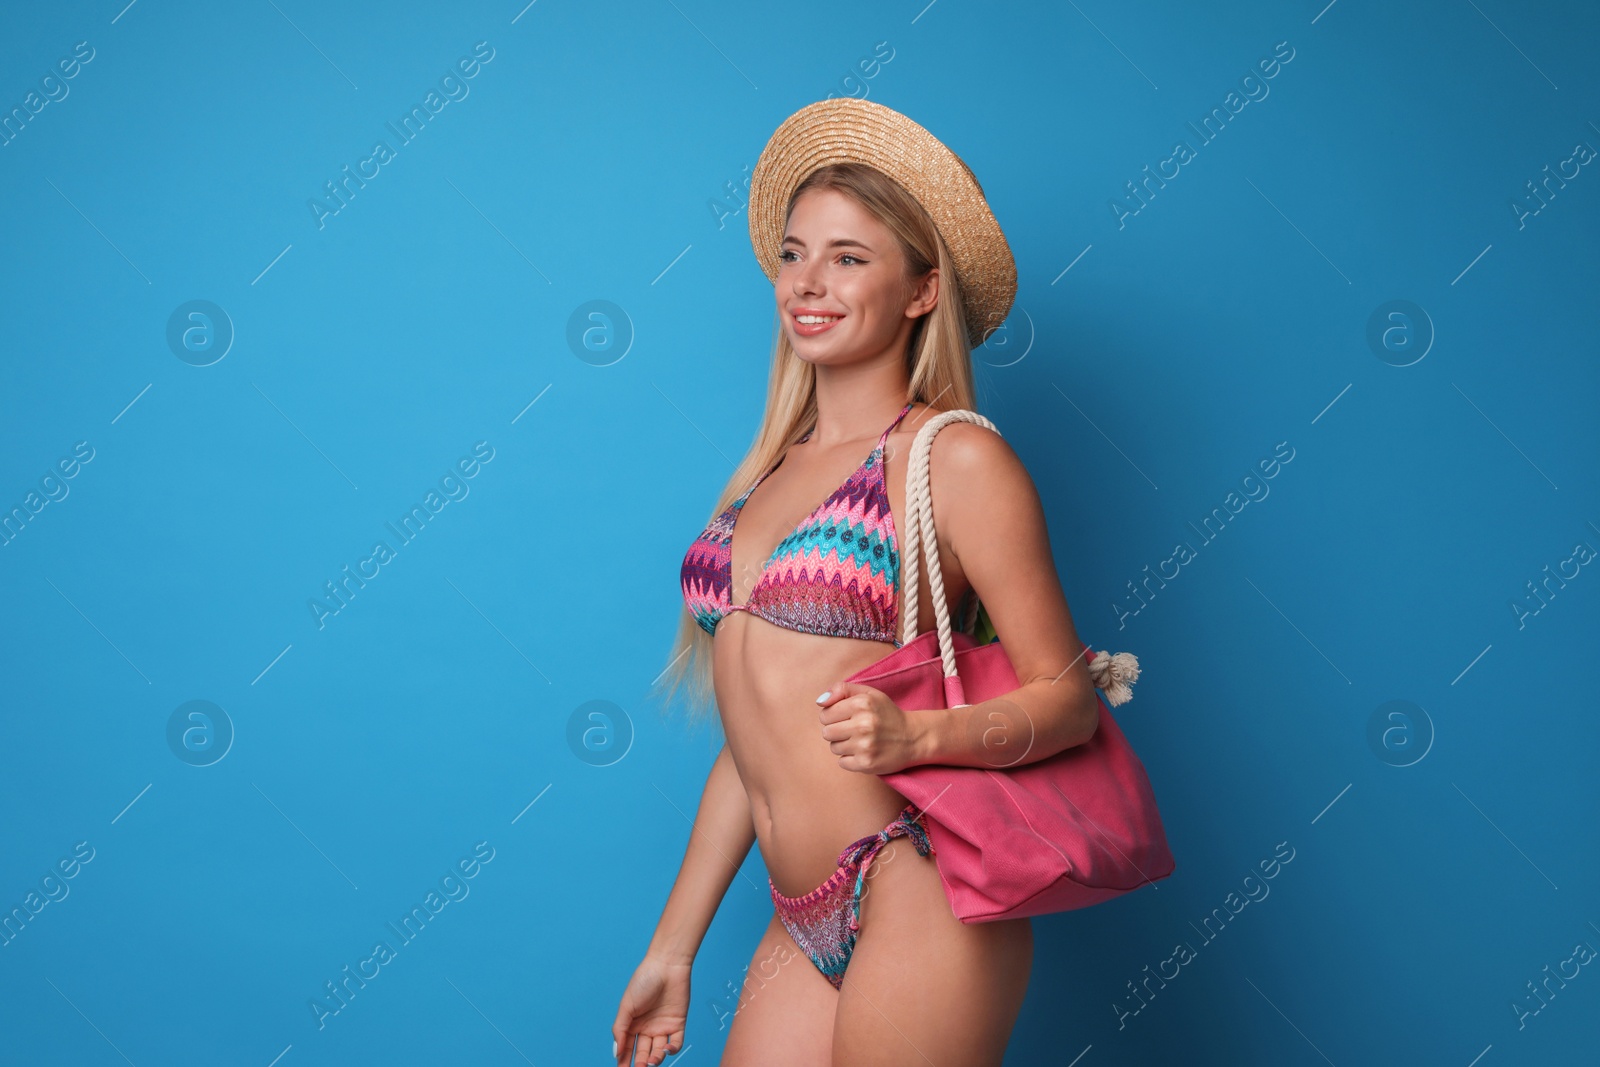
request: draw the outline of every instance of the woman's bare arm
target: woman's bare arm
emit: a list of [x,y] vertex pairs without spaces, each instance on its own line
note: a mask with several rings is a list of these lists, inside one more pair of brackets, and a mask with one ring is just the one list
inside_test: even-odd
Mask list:
[[757,838],[749,799],[729,750],[725,743],[709,773],[682,865],[646,954],[677,961],[692,961],[730,883]]
[[930,454],[930,495],[939,502],[936,520],[948,534],[951,551],[982,601],[1014,667],[1020,688],[1004,695],[961,708],[919,712],[921,762],[980,767],[1013,766],[1040,760],[1092,738],[1099,722],[1099,704],[1052,556],[1042,501],[1027,470],[1003,437],[985,427],[959,422],[939,432]]

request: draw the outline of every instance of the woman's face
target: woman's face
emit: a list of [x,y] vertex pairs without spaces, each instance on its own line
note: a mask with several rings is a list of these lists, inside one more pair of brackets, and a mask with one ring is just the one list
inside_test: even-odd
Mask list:
[[817,188],[803,193],[793,208],[781,247],[775,295],[784,330],[799,357],[813,363],[843,363],[893,350],[903,350],[915,318],[933,308],[937,298],[937,269],[910,289],[905,279],[906,263],[894,233],[851,198],[832,188]]

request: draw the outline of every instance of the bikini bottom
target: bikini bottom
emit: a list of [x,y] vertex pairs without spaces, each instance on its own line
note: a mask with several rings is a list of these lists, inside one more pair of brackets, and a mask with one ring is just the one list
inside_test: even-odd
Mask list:
[[928,856],[934,851],[925,829],[918,820],[922,812],[910,803],[882,831],[855,841],[840,853],[836,872],[815,889],[799,897],[784,897],[768,879],[776,914],[794,940],[835,988],[839,989],[858,937],[860,905],[866,870],[880,849],[894,837],[909,836],[919,855]]

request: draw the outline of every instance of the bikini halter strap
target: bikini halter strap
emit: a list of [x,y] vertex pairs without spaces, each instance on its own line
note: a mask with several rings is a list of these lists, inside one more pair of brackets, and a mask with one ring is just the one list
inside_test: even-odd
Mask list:
[[915,401],[907,403],[901,410],[893,421],[883,432],[880,436],[878,444],[879,450],[885,447],[889,434],[897,427],[914,405]]

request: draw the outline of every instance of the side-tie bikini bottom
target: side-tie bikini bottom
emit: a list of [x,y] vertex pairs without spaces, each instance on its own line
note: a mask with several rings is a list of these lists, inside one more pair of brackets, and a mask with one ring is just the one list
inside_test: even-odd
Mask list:
[[922,812],[910,803],[881,831],[858,840],[840,852],[836,872],[819,887],[799,897],[784,897],[768,879],[777,916],[801,949],[836,989],[840,987],[858,937],[860,904],[867,868],[880,849],[895,837],[909,836],[919,855],[928,856],[934,851],[925,828],[917,820]]

